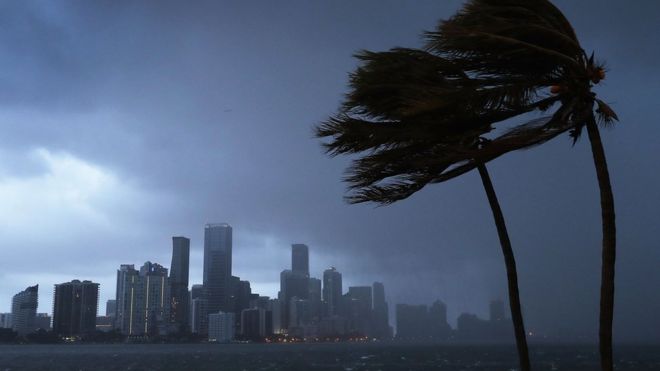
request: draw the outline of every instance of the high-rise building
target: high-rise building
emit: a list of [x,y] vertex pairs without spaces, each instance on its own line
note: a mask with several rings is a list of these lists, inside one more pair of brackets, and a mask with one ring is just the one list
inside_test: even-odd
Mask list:
[[218,313],[209,314],[208,319],[209,323],[208,340],[212,342],[227,342],[233,340],[235,335],[235,313],[218,312]]
[[115,299],[108,299],[106,303],[105,316],[111,317],[115,317],[116,313],[117,303]]
[[382,339],[391,337],[391,333],[389,323],[389,312],[388,303],[386,303],[384,285],[379,282],[374,282],[372,286],[373,290],[373,309],[372,332],[373,336],[377,338]]
[[332,268],[325,270],[323,276],[323,300],[325,308],[325,315],[330,317],[331,316],[340,315],[340,310],[342,298],[342,275],[333,266]]
[[309,277],[309,257],[308,246],[303,244],[292,244],[292,272],[302,274]]
[[490,302],[489,310],[488,335],[492,342],[505,342],[510,341],[513,337],[513,325],[511,319],[506,317],[506,311],[504,302],[501,300],[494,300]]
[[116,325],[125,335],[152,335],[165,333],[169,331],[170,291],[170,287],[167,269],[156,263],[146,262],[141,268],[139,272],[134,269],[133,265],[122,265],[117,274],[118,285],[117,296],[117,314]]
[[293,328],[301,328],[308,325],[312,323],[311,318],[311,314],[310,301],[307,299],[301,299],[295,296],[290,299],[288,317],[287,322],[289,333],[292,333]]
[[448,340],[451,335],[451,328],[448,323],[447,318],[447,308],[445,304],[440,300],[436,300],[430,307],[428,313],[428,326],[431,337],[436,340]]
[[283,328],[287,329],[289,326],[289,320],[291,317],[290,308],[292,297],[301,300],[307,299],[309,295],[309,277],[300,272],[294,272],[288,269],[281,272],[280,277],[280,298],[283,305],[282,322]]
[[268,303],[267,309],[272,313],[272,321],[273,333],[279,334],[282,333],[283,328],[282,323],[282,307],[280,299],[270,299]]
[[240,280],[240,278],[232,275],[232,283],[230,301],[232,304],[231,308],[233,313],[240,313],[244,309],[248,309],[250,306],[250,301],[252,297],[252,292],[250,282],[245,280]]
[[[252,295],[250,282],[241,280],[239,277],[233,276],[231,278],[229,303],[228,308],[231,313],[239,314],[243,311],[241,310],[250,308],[250,302]],[[235,319],[236,321],[235,325],[237,330],[240,328],[240,315],[237,315]]]
[[241,336],[243,339],[260,340],[268,336],[272,335],[272,312],[259,308],[255,308],[253,309],[244,309],[241,313]]
[[204,296],[204,289],[203,285],[199,284],[195,284],[191,286],[190,295],[190,300],[192,301],[193,299],[200,298]]
[[73,281],[55,285],[53,304],[53,330],[56,334],[64,336],[73,336],[91,333],[95,331],[98,308],[98,304],[99,284],[86,280],[85,281],[73,280]]
[[172,323],[179,327],[179,331],[188,328],[188,320],[189,296],[188,292],[189,274],[190,239],[184,237],[173,237],[172,252],[172,260],[170,270],[170,278],[169,276],[171,297],[170,308],[170,319]]
[[291,318],[297,318],[296,323],[300,317],[305,319],[306,323],[310,317],[312,311],[308,303],[304,305],[308,308],[307,313],[302,314],[299,310],[294,317],[291,312],[291,307],[292,299],[301,300],[307,300],[310,295],[309,260],[308,248],[305,244],[292,244],[292,269],[282,271],[280,277],[280,292],[279,296],[282,306],[282,313],[281,324],[284,329],[288,329]]
[[232,273],[232,227],[228,224],[222,223],[220,224],[208,224],[205,226],[204,245],[204,254],[203,283],[208,306],[209,313],[216,313],[220,311],[230,312],[229,304],[230,288],[230,284]]
[[310,305],[310,315],[312,323],[319,323],[322,316],[322,280],[315,278],[309,278],[309,295],[308,297]]
[[[189,316],[188,323],[189,323],[191,332],[201,334],[207,334],[209,329],[206,327],[208,324],[207,319],[203,321],[201,317],[202,311],[206,311],[207,303],[205,298],[203,285],[199,284],[193,284],[189,293],[189,311],[188,309]],[[207,318],[209,312],[205,312]],[[203,299],[203,303],[199,301]]]
[[0,328],[12,328],[12,324],[11,313],[0,313]]
[[192,299],[191,306],[191,317],[190,321],[191,325],[191,331],[194,333],[201,334],[203,335],[208,334],[208,321],[209,317],[208,310],[208,302],[206,298],[202,296]]
[[365,335],[371,335],[372,305],[372,290],[371,286],[355,286],[353,287],[349,287],[348,293],[346,295],[344,307],[345,311],[345,317],[348,321],[349,331]]
[[120,330],[125,329],[132,320],[130,317],[133,313],[130,309],[134,305],[135,295],[135,291],[137,284],[136,280],[138,279],[139,273],[135,268],[133,264],[122,264],[117,271],[116,296],[115,303],[115,328]]
[[35,320],[38,303],[38,284],[27,288],[12,297],[12,327],[20,336],[25,335],[36,330],[35,324]]

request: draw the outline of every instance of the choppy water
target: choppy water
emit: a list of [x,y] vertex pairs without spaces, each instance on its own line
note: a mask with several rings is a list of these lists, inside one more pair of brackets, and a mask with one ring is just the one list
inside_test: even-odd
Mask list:
[[[339,370],[343,371],[374,370],[405,370],[486,371],[515,370],[517,360],[514,346],[453,346],[398,344],[240,344],[220,345],[212,344],[156,345],[152,344],[72,345],[0,345],[0,371],[29,370],[228,370]],[[563,370],[567,371],[598,370],[598,355],[596,347],[574,346],[537,346],[531,348],[531,356],[535,370]],[[635,371],[660,370],[660,347],[628,347],[616,347],[617,371]]]

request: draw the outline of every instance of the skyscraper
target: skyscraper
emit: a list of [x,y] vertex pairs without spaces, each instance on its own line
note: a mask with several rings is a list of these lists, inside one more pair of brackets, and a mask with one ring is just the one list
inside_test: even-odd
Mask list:
[[138,273],[135,269],[133,264],[122,264],[117,271],[116,298],[115,299],[115,328],[120,330],[123,332],[131,320],[131,310],[132,302],[135,298],[135,290]]
[[56,334],[64,336],[70,336],[86,334],[94,332],[96,327],[96,318],[98,310],[98,304],[99,284],[88,281],[73,280],[67,283],[56,284],[54,289],[53,310],[53,330]]
[[309,257],[308,246],[303,244],[292,244],[292,272],[309,276]]
[[117,295],[117,312],[116,325],[125,335],[141,335],[167,332],[165,324],[169,323],[170,297],[170,287],[167,269],[156,263],[146,262],[141,268],[139,272],[135,270],[133,265],[122,265],[117,273],[118,286]]
[[208,334],[208,321],[209,317],[208,306],[208,301],[203,297],[194,297],[191,302],[191,314],[190,316],[191,332],[199,334]]
[[115,317],[116,315],[116,313],[117,303],[115,299],[111,299],[106,301],[106,310],[105,315],[109,317]]
[[222,223],[220,224],[208,224],[205,226],[204,245],[204,257],[203,282],[206,298],[208,302],[208,313],[216,313],[220,311],[230,312],[229,304],[230,284],[232,273],[232,227],[228,224]]
[[207,301],[204,295],[204,287],[200,284],[195,284],[191,287],[189,299],[190,304],[189,307],[189,320],[190,328],[193,333],[206,334],[208,330],[208,322]]
[[302,328],[310,324],[311,324],[311,310],[310,301],[307,299],[301,299],[295,296],[290,299],[288,315],[287,321],[288,331],[289,334],[298,334],[303,333]]
[[191,303],[194,299],[203,297],[204,291],[203,285],[199,284],[195,284],[191,287],[190,293],[190,297]]
[[171,322],[179,326],[179,329],[184,329],[188,327],[189,293],[188,295],[189,272],[190,240],[185,237],[172,237],[172,261],[170,269],[170,285],[171,299],[170,318]]
[[342,275],[333,266],[332,268],[325,270],[323,276],[323,299],[325,307],[326,315],[329,316],[339,315],[342,297]]
[[252,294],[250,283],[249,281],[240,280],[240,278],[232,275],[231,279],[229,303],[228,307],[230,312],[236,314],[235,319],[236,323],[235,324],[237,329],[240,328],[240,314],[242,310],[250,308],[250,302]]
[[373,336],[381,339],[390,337],[389,316],[389,310],[388,305],[385,299],[385,294],[384,285],[379,282],[374,282],[372,286],[373,290],[373,324],[372,328]]
[[322,315],[322,280],[315,278],[310,278],[309,281],[309,296],[308,296],[310,304],[310,315],[313,323],[319,323]]
[[272,335],[272,312],[259,308],[255,308],[253,309],[243,309],[240,315],[241,319],[240,333],[243,339],[257,340],[261,340],[265,337]]
[[451,329],[448,323],[447,318],[447,308],[445,304],[440,300],[436,300],[429,308],[428,317],[428,325],[431,337],[436,340],[447,340],[451,335]]
[[[294,298],[297,300],[308,300],[310,292],[308,248],[305,244],[292,244],[292,269],[282,271],[280,277],[281,284],[280,291],[280,297],[283,305],[282,322],[283,328],[288,329],[292,318],[291,307]],[[308,319],[311,313],[296,313],[296,318],[303,316]],[[305,306],[309,309],[309,305]]]
[[292,298],[303,299],[307,299],[309,295],[309,277],[300,272],[294,272],[288,269],[281,272],[280,277],[280,297],[282,304],[282,326],[285,330],[289,328],[289,320],[291,317],[290,311]]
[[12,322],[11,313],[0,313],[0,328],[12,328]]
[[507,339],[511,339],[512,329],[512,321],[506,317],[506,311],[504,302],[501,300],[494,300],[490,302],[489,311],[488,331],[488,335],[493,341],[498,342],[507,341]]
[[12,328],[20,335],[25,335],[36,330],[35,324],[35,320],[38,303],[38,284],[27,288],[12,297]]
[[371,335],[372,303],[372,288],[369,286],[354,286],[349,288],[346,298],[345,305],[345,317],[348,321],[349,331],[359,333],[365,335]]
[[278,334],[281,333],[283,328],[282,323],[283,316],[282,313],[282,305],[280,299],[271,299],[268,303],[267,309],[272,312],[272,318],[273,332]]

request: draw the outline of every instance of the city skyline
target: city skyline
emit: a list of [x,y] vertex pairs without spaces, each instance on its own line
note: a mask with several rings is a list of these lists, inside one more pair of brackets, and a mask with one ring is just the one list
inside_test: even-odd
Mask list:
[[[350,296],[352,289],[362,289],[365,282],[356,282],[354,280],[349,280],[350,284],[346,284],[347,281],[342,282],[345,276],[333,266],[326,268],[319,272],[318,277],[316,277],[313,271],[309,267],[311,263],[309,247],[305,244],[297,243],[292,243],[285,247],[288,251],[284,251],[284,255],[289,255],[280,260],[289,263],[283,267],[284,271],[280,272],[279,280],[274,283],[277,287],[269,292],[261,292],[257,287],[253,286],[252,292],[275,299],[278,299],[278,293],[282,283],[282,273],[286,272],[293,273],[293,268],[296,263],[298,267],[306,267],[307,273],[304,269],[296,271],[299,274],[303,274],[309,279],[317,279],[319,283],[324,282],[323,286],[323,300],[325,301],[325,294],[326,288],[324,276],[329,275],[338,274],[340,286],[339,297],[340,301],[346,295]],[[388,306],[385,311],[390,313],[387,316],[387,321],[396,331],[398,318],[396,309],[400,306],[421,308],[422,306],[431,308],[439,302],[443,303],[446,318],[450,327],[456,329],[461,328],[461,318],[469,317],[475,319],[486,318],[486,321],[493,318],[493,304],[496,303],[503,305],[500,297],[494,295],[489,299],[490,307],[484,306],[482,302],[480,306],[467,308],[462,306],[460,309],[451,306],[447,307],[442,297],[427,296],[425,300],[413,302],[391,302],[388,300]],[[179,249],[184,246],[190,250],[190,244],[191,238],[178,235],[171,237],[171,243],[169,247],[169,258],[163,261],[179,262],[180,257],[175,258]],[[149,267],[155,266],[158,269],[164,269],[165,278],[172,277],[172,272],[167,273],[171,267],[161,265],[155,260],[146,260],[143,266],[142,263],[120,264],[120,269],[137,267],[135,273],[137,274]],[[35,311],[37,315],[46,315],[53,316],[53,310],[54,297],[51,295],[40,295],[38,299],[39,306]],[[106,290],[100,289],[98,296],[98,302],[99,308],[98,315],[102,316],[101,306],[105,306],[107,302],[113,300],[116,296],[116,292],[113,291],[114,285],[109,288],[106,284]],[[221,223],[205,223],[202,236],[206,235],[209,228],[218,227],[229,228],[229,245],[231,248],[234,242],[232,237],[233,231],[233,227],[228,223],[223,222]],[[194,286],[202,287],[203,275],[200,275],[200,279],[196,281],[190,278],[187,286],[189,295]],[[500,318],[504,318],[508,319],[510,316],[508,309],[500,308]],[[532,332],[539,334],[543,334],[548,330],[541,328],[531,328]],[[180,267],[184,271],[194,269],[194,264],[189,259],[187,267]],[[568,336],[566,339],[574,338],[583,341],[585,337],[582,334],[575,337]],[[204,261],[202,253],[202,258],[199,263],[203,272]],[[79,277],[71,277],[72,283],[82,278]],[[50,309],[44,309],[44,303],[50,303]],[[32,286],[37,287],[43,284],[40,282],[35,282]],[[384,285],[379,281],[371,281],[376,285]],[[229,264],[233,271],[233,263],[230,259]],[[113,280],[118,280],[117,276],[113,274]],[[369,285],[370,295],[377,295],[371,292],[371,288]],[[249,277],[244,278],[252,284]],[[65,284],[54,284],[55,288],[60,285]],[[213,314],[213,312],[207,310],[208,314]],[[184,275],[179,272],[174,275]],[[167,285],[173,284],[168,280]],[[140,324],[144,327],[144,321]],[[278,270],[277,266],[272,269]],[[105,291],[104,295],[99,294]],[[204,237],[200,239],[204,242]],[[97,286],[100,284],[92,283]],[[28,289],[33,288],[29,285]],[[12,312],[9,308],[8,313]],[[328,287],[332,287],[331,283]],[[404,336],[404,340],[408,338]]]
[[[106,284],[99,289],[99,315],[105,312],[105,306],[108,300],[115,300],[116,269],[111,275],[111,280],[113,285]],[[271,283],[272,287],[265,285],[255,284],[249,277],[245,277],[253,286],[253,291],[272,298],[277,298],[277,294],[280,288],[281,281],[278,274],[278,278]],[[349,287],[359,287],[369,282],[363,282],[349,276],[344,272],[340,272],[340,277],[342,281],[342,290],[339,297],[348,291]],[[52,296],[39,296],[39,307],[36,312],[52,314],[53,308],[52,304],[53,300]],[[488,311],[481,306],[472,308],[466,307],[462,309],[456,309],[452,312],[466,311],[484,316],[488,315]],[[310,278],[314,278],[322,280],[325,271],[334,269],[337,267],[329,267],[325,268],[321,268],[318,272],[310,271]],[[290,244],[284,247],[284,254],[290,253],[280,260],[291,264],[291,251],[285,251],[293,246],[301,244]],[[198,286],[202,286],[202,278],[200,274],[197,280],[190,278],[188,287],[189,291],[193,285]],[[429,297],[425,300],[416,302],[413,304],[425,304],[429,305],[441,298]],[[143,262],[134,262],[130,263],[123,263],[119,266],[134,266],[138,271]],[[161,265],[165,268],[170,269],[170,265],[163,265],[155,259],[145,261]],[[90,277],[79,277],[72,275],[69,280],[86,279]],[[173,236],[177,239],[183,238],[189,241],[192,240],[184,236]],[[168,253],[172,255],[172,247],[170,244]],[[191,263],[191,270],[202,270],[194,267]],[[397,304],[388,300],[390,306]],[[172,261],[171,256],[163,261]],[[34,285],[46,285],[43,283],[39,282]],[[391,313],[389,317],[391,321],[394,317]],[[267,291],[260,291],[260,288],[266,288]],[[11,312],[11,308],[7,308],[6,312]],[[199,265],[203,266],[203,259],[201,259],[202,263]],[[274,271],[279,268],[273,267]],[[313,264],[319,266],[322,264]]]
[[[393,328],[395,336],[397,334],[399,322],[399,308],[427,308],[431,314],[437,303],[443,304],[443,315],[452,331],[465,331],[467,321],[485,324],[492,322],[494,317],[510,321],[510,313],[505,307],[500,297],[492,296],[489,300],[491,306],[480,305],[476,307],[458,309],[457,307],[452,308],[452,303],[448,306],[442,297],[427,296],[425,300],[414,302],[391,302],[387,300],[385,311],[387,324]],[[308,280],[316,280],[323,283],[322,287],[322,299],[326,302],[326,297],[332,289],[333,285],[330,281],[327,295],[326,292],[326,282],[328,278],[338,274],[339,280],[339,300],[351,296],[352,292],[365,288],[369,288],[370,301],[374,304],[372,315],[376,318],[383,315],[376,312],[376,296],[382,301],[382,294],[372,291],[372,286],[365,287],[363,282],[347,284],[342,273],[333,266],[324,269],[316,276],[309,267],[313,261],[310,257],[310,250],[307,244],[295,243],[290,243],[284,252],[285,257],[280,260],[288,262],[280,273],[275,292],[260,292],[257,287],[252,286],[252,292],[273,299],[277,299],[283,280],[282,274],[286,272],[295,276],[304,277]],[[193,263],[181,251],[182,247],[189,255],[191,238],[185,236],[178,235],[170,237],[169,258],[165,260],[174,263],[188,262],[188,266],[180,266],[174,274],[175,279],[187,283],[188,295],[193,294],[193,286],[202,288],[203,274],[198,281],[191,278],[186,280],[185,276],[191,270],[197,270]],[[136,275],[155,270],[162,273],[166,280],[164,285],[173,287],[171,267],[161,265],[155,260],[148,260],[144,263],[120,264],[120,270],[133,269]],[[222,223],[205,223],[201,235],[208,236],[209,230],[218,227],[229,230],[229,236],[223,231],[210,239],[218,243],[218,237],[229,243],[229,248],[233,249],[233,226],[223,221]],[[40,296],[36,302],[40,305],[35,310],[36,317],[47,315],[49,320],[54,319],[54,296],[50,295]],[[86,280],[82,283],[89,282],[97,286],[99,311],[98,316],[105,315],[100,306],[104,307],[109,301],[113,301],[117,295],[116,291],[109,292],[115,287],[113,286],[104,290],[98,288],[99,284]],[[532,340],[544,340],[549,332],[545,328],[530,328],[530,334],[534,334],[538,337]],[[478,341],[481,330],[476,330],[475,335],[455,338],[451,341]],[[588,338],[583,335],[563,337],[551,336],[549,338],[580,341],[584,341]],[[59,285],[68,285],[79,281],[80,277],[72,277],[70,282],[54,284],[56,291]],[[148,333],[146,323],[143,321],[138,324],[145,329],[136,335]],[[433,340],[447,341],[448,337],[444,335],[439,338],[432,336],[427,337]],[[400,339],[407,340],[419,340],[419,337],[411,337],[406,334]],[[498,342],[507,340],[491,338],[487,334],[492,330],[485,330],[486,339],[494,339]],[[231,272],[236,268],[231,259],[227,262]],[[32,286],[28,286],[27,290],[31,290],[43,284],[35,282]],[[373,281],[373,290],[378,286],[382,287],[384,283]],[[42,302],[52,303],[49,310],[45,309]],[[203,272],[204,261],[203,256],[200,260],[201,272]],[[282,309],[283,313],[289,310],[286,305]],[[207,315],[218,313],[206,310]],[[249,277],[245,277],[248,284],[252,284]],[[205,243],[202,237],[202,253]],[[294,266],[299,267],[297,271],[292,270]],[[507,330],[510,328],[506,327],[498,331]],[[115,280],[119,280],[118,276],[114,274]],[[171,311],[172,308],[168,306],[166,310]],[[161,291],[160,285],[156,291]],[[496,304],[499,309],[493,309]],[[11,314],[11,308],[6,312]],[[106,291],[103,296],[99,293]],[[169,311],[165,316],[170,317]],[[185,312],[189,315],[189,308]],[[237,277],[230,274],[233,279]],[[494,315],[494,310],[499,314]],[[235,317],[240,321],[240,316]],[[285,319],[283,324],[288,324]],[[19,294],[27,292],[23,290]],[[410,328],[422,328],[418,326]],[[277,270],[277,266],[272,268]],[[187,295],[187,300],[191,299]],[[135,309],[139,311],[144,309]],[[122,328],[120,324],[118,329]]]
[[[158,332],[157,327],[169,326],[167,331],[178,331],[179,326],[188,324],[189,317],[182,324],[180,318],[174,315],[178,302],[174,297],[177,290],[185,289],[186,303],[192,297],[202,297],[208,300],[209,292],[204,290],[202,284],[188,282],[190,238],[182,236],[172,236],[171,261],[175,271],[156,262],[147,261],[136,270],[136,264],[121,264],[116,275],[115,299],[100,301],[99,284],[88,280],[80,281],[77,277],[71,281],[54,285],[53,312],[38,313],[38,308],[33,308],[35,315],[49,315],[53,317],[52,330],[63,337],[89,333],[89,315],[94,305],[94,315],[102,317],[113,311],[116,321],[113,326],[126,335],[138,336]],[[389,326],[396,330],[399,320],[398,310],[391,311],[387,302],[383,283],[374,281],[373,286],[344,286],[342,273],[334,267],[326,268],[318,279],[310,272],[309,246],[294,242],[290,247],[290,266],[280,273],[280,290],[277,295],[270,296],[271,300],[279,298],[279,303],[285,303],[294,297],[305,300],[315,298],[319,301],[318,316],[326,317],[357,315],[356,319],[346,318],[346,323],[362,333],[369,333],[379,337],[387,337]],[[231,249],[233,228],[227,223],[206,223],[204,229],[207,246],[220,243]],[[152,296],[151,303],[156,302],[166,306],[155,308],[160,319],[156,322],[156,315],[144,317],[139,315],[150,307],[150,291]],[[489,313],[492,322],[494,302],[500,304],[499,319],[505,319],[505,310],[501,300],[491,301]],[[77,291],[93,296],[80,302],[71,301]],[[428,306],[423,304],[396,303],[391,308]],[[467,315],[479,318],[473,311],[463,312],[456,319],[459,329],[461,317]],[[289,318],[276,322],[289,329],[296,325],[289,323]],[[216,259],[220,265],[228,265],[231,272],[232,260]],[[281,313],[290,313],[287,305],[282,304]],[[358,300],[357,307],[347,304],[347,300]],[[355,319],[363,322],[366,318],[374,324],[354,323]],[[294,284],[289,286],[287,295],[286,281],[294,279]],[[38,284],[18,294],[23,294],[37,288]],[[437,303],[439,298],[427,298],[429,302]],[[206,315],[218,314],[205,308]],[[447,310],[445,305],[443,315],[446,322]],[[190,316],[190,308],[185,308],[185,314]],[[240,322],[240,314],[232,313]],[[252,290],[253,294],[269,297]],[[102,304],[105,308],[105,314],[100,310]],[[150,285],[147,277],[153,275]],[[77,314],[71,311],[79,306]],[[245,309],[257,309],[248,305]],[[86,286],[93,290],[88,293]],[[213,232],[214,227],[221,229]],[[140,303],[146,296],[146,302]],[[195,288],[202,291],[195,293]],[[193,333],[200,330],[193,328]]]

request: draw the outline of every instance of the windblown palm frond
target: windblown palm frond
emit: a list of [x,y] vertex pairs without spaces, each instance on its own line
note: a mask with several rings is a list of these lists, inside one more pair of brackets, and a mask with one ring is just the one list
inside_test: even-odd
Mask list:
[[[471,0],[456,15],[441,23],[435,31],[426,33],[426,49],[458,66],[469,76],[479,81],[492,80],[488,88],[500,93],[492,102],[499,102],[503,106],[527,105],[539,97],[554,95],[559,97],[564,105],[569,104],[577,111],[583,112],[596,110],[600,123],[607,125],[617,120],[617,116],[612,109],[600,100],[596,100],[591,90],[592,84],[598,84],[605,76],[605,68],[595,60],[593,54],[589,58],[581,46],[570,23],[554,5],[546,0]],[[570,129],[572,138],[577,141],[589,115],[581,115],[585,120],[575,122],[575,127]]]
[[[350,202],[366,202],[389,203],[408,197],[428,184],[446,181],[507,153],[540,144],[567,131],[576,141],[595,107],[600,123],[608,124],[618,119],[613,110],[590,92],[591,83],[597,83],[603,76],[603,69],[584,53],[570,24],[556,7],[546,0],[472,0],[455,16],[441,23],[435,31],[426,33],[426,49],[395,48],[385,52],[362,51],[356,55],[361,65],[350,76],[350,89],[339,113],[316,128],[316,136],[332,138],[324,146],[331,155],[369,152],[365,156],[354,161],[345,178],[352,193],[346,198]],[[560,102],[558,109],[547,119],[517,126],[491,141],[482,139],[499,122],[532,111],[545,111]]]
[[455,62],[459,61],[465,71],[486,75],[505,76],[515,78],[527,78],[534,83],[548,83],[567,72],[580,70],[583,53],[572,27],[560,11],[549,2],[544,0],[472,0],[467,3],[461,11],[447,21],[441,23],[436,31],[427,33],[427,48]]
[[[420,183],[444,181],[470,170],[479,162],[487,162],[508,152],[526,148],[568,131],[575,141],[595,108],[600,123],[609,124],[618,119],[613,110],[591,92],[591,86],[604,78],[604,69],[584,53],[570,24],[559,10],[547,0],[471,0],[455,16],[441,23],[435,31],[426,33],[427,42],[426,49],[395,48],[385,52],[362,51],[356,55],[361,65],[350,76],[350,89],[339,113],[317,128],[316,136],[333,138],[325,146],[329,154],[370,152],[362,159],[356,160],[348,170],[347,180],[350,189],[361,197],[348,196],[351,203],[368,201],[374,189],[396,191],[397,196],[386,202],[407,197],[424,186]],[[542,125],[522,125],[483,145],[482,136],[491,131],[498,122],[532,111],[546,111],[557,103],[561,103],[552,118]],[[371,201],[379,202],[385,198],[380,196]]]
[[357,57],[363,62],[351,77],[351,88],[339,113],[315,129],[317,137],[328,137],[332,140],[323,144],[330,155],[370,152],[365,156],[354,161],[345,178],[352,193],[346,198],[351,203],[362,202],[391,203],[411,195],[429,183],[447,180],[464,173],[453,169],[458,168],[471,170],[476,164],[475,160],[491,160],[506,152],[523,146],[500,146],[502,153],[497,155],[481,155],[479,148],[482,136],[493,129],[493,124],[533,110],[545,110],[561,99],[558,95],[532,101],[526,97],[513,100],[505,85],[496,85],[494,78],[483,79],[471,78],[449,61],[422,50],[396,48],[382,53],[362,52]]

